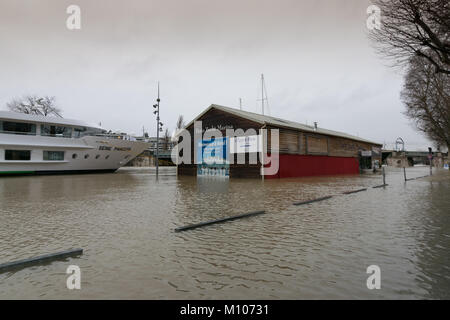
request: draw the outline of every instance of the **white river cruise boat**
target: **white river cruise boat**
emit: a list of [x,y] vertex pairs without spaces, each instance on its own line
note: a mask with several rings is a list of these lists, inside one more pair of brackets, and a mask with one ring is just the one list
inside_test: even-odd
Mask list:
[[81,121],[3,111],[0,111],[0,176],[15,174],[42,174],[67,173],[113,172],[130,161],[149,147],[148,143],[137,141],[132,137],[121,134],[112,134],[98,126],[89,125]]

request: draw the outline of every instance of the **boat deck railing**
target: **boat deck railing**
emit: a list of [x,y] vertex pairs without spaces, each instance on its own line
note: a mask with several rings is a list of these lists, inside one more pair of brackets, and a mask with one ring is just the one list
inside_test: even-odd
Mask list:
[[4,130],[0,130],[0,134],[6,134],[23,135],[36,135],[36,132],[30,132],[14,131]]
[[80,138],[86,136],[94,136],[106,138],[110,139],[114,139],[132,141],[139,141],[134,137],[129,135],[109,133],[102,134],[100,133],[84,132],[86,133],[68,135],[66,134],[55,134],[41,133],[39,134],[35,132],[30,132],[10,131],[0,130],[0,134],[24,135],[31,136],[55,137],[60,138]]

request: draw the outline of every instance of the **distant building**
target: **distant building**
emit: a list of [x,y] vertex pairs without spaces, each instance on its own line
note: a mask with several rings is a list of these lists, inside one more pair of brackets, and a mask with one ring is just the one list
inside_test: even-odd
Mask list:
[[[251,151],[247,152],[245,156],[247,162],[243,164],[237,164],[238,153],[233,153],[229,155],[233,161],[229,165],[209,166],[202,163],[194,164],[194,155],[204,142],[194,138],[194,121],[202,121],[203,132],[207,129],[214,128],[219,130],[225,138],[225,144],[236,144],[238,140],[232,137],[226,137],[226,129],[241,129],[245,130],[252,129],[259,133],[261,128],[267,129],[268,144],[269,154],[271,149],[270,136],[273,129],[279,129],[279,172],[264,178],[281,178],[322,175],[357,174],[362,170],[375,168],[381,164],[381,152],[382,144],[344,133],[325,129],[315,126],[311,126],[291,121],[213,104],[187,125],[186,129],[190,132],[192,141],[191,164],[179,164],[178,169],[178,175],[223,175],[231,177],[261,178],[261,163],[253,164],[249,163]],[[257,136],[246,138],[245,142],[250,139],[259,139]]]

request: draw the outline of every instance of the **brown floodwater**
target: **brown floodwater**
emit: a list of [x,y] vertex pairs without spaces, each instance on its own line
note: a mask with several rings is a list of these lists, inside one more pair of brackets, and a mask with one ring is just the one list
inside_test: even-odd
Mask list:
[[[157,181],[153,169],[130,168],[113,174],[38,176],[0,178],[0,263],[12,261],[73,248],[84,248],[82,256],[0,273],[0,298],[85,299],[366,299],[450,298],[450,172],[443,170],[434,172],[434,176],[404,182],[402,169],[387,168],[387,188],[372,189],[383,181],[380,175],[325,177],[273,180],[222,180],[209,178],[177,177],[173,168],[163,168]],[[174,232],[175,227],[262,209],[266,210],[266,214],[178,233]],[[66,286],[68,265],[78,265],[81,270],[81,290],[69,290]],[[381,270],[381,290],[369,290],[366,285],[368,265],[378,265]],[[311,199],[334,194],[332,199],[301,206],[292,206],[293,202]],[[428,167],[407,168],[408,178],[428,174]],[[346,195],[341,192],[369,187],[367,191]]]

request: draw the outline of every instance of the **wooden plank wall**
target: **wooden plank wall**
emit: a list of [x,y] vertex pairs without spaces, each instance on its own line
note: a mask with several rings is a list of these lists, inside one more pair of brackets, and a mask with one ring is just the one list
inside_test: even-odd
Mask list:
[[[372,150],[373,144],[357,141],[345,138],[324,135],[320,134],[284,129],[279,129],[279,146],[280,154],[322,155],[341,157],[359,157],[359,150]],[[268,131],[269,150],[271,146],[270,136],[271,138],[270,130],[275,128],[271,127]]]
[[309,134],[305,134],[306,148],[306,154],[317,155],[328,155],[328,139],[330,139],[326,136],[315,134],[311,134],[307,133]]
[[284,129],[280,129],[279,134],[280,139],[279,144],[279,153],[298,154],[300,151],[299,145],[299,140],[301,133],[297,131]]

